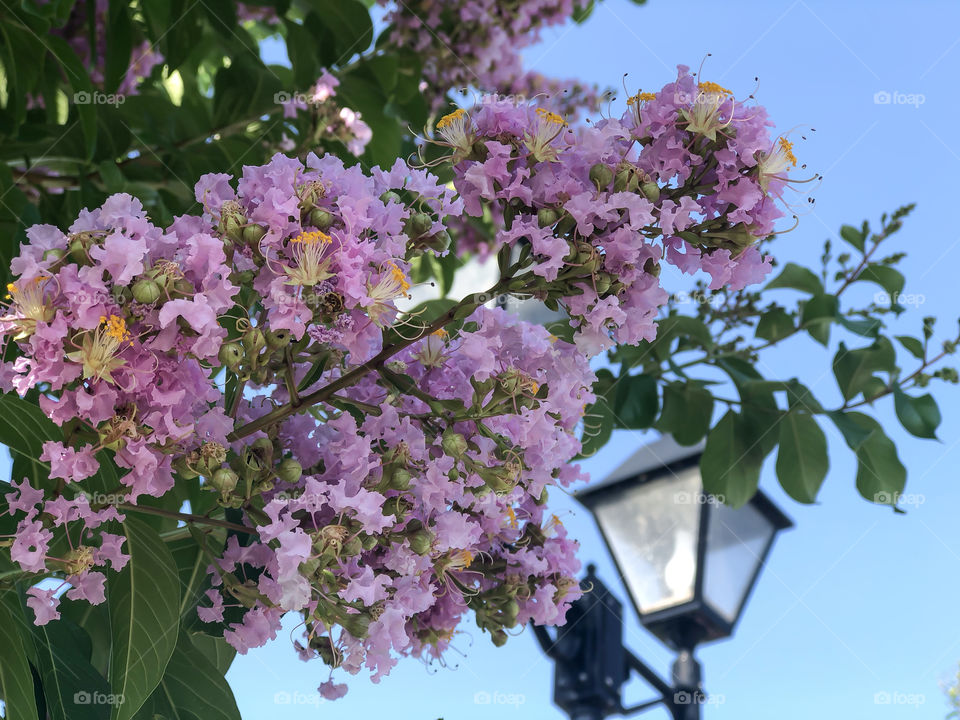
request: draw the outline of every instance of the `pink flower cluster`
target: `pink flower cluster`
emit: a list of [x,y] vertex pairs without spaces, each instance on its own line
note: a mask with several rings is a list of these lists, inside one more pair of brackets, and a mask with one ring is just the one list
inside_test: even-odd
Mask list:
[[702,269],[712,276],[711,287],[729,286],[735,290],[762,279],[772,267],[754,246],[757,241],[773,232],[775,220],[783,215],[779,199],[795,159],[786,137],[771,138],[764,108],[736,101],[730,92],[712,83],[697,83],[681,65],[678,80],[656,93],[641,93],[631,99],[626,114],[575,131],[556,113],[505,101],[483,104],[471,112],[459,110],[438,121],[436,142],[450,150],[457,188],[468,215],[478,217],[487,208],[496,220],[498,244],[526,247],[533,260],[532,272],[542,279],[533,294],[548,303],[564,306],[577,330],[576,343],[589,356],[616,344],[654,339],[656,314],[668,296],[659,283],[660,263],[669,263],[690,274]]
[[[297,118],[298,112],[309,111],[313,113],[316,126],[321,132],[315,137],[326,140],[336,140],[344,144],[352,155],[360,156],[372,138],[372,130],[361,118],[359,113],[347,107],[342,107],[332,100],[336,95],[336,89],[341,82],[325,68],[316,82],[306,94],[296,94],[282,100],[284,119]],[[296,148],[296,143],[289,139],[282,149],[288,152]]]
[[[285,612],[303,617],[297,652],[353,674],[365,667],[379,680],[401,655],[440,656],[468,611],[498,645],[518,623],[560,623],[578,593],[576,543],[545,507],[549,488],[579,479],[577,426],[593,397],[590,358],[609,345],[654,338],[656,313],[667,297],[658,280],[661,262],[711,273],[715,285],[744,286],[769,270],[753,242],[772,231],[792,154],[785,138],[771,141],[763,108],[745,106],[711,83],[696,84],[683,67],[679,79],[656,94],[637,96],[624,116],[574,133],[556,113],[499,101],[441,118],[436,142],[448,149],[455,191],[426,170],[402,163],[366,172],[329,155],[298,160],[278,155],[262,167],[245,167],[238,181],[226,174],[205,175],[194,188],[201,214],[180,216],[165,230],[152,225],[137,199],[117,194],[64,231],[36,225],[12,265],[14,276],[0,332],[20,355],[0,368],[0,384],[21,394],[39,389],[41,409],[64,430],[64,440],[47,442],[41,457],[57,482],[53,491],[21,482],[7,498],[20,523],[10,555],[25,572],[67,582],[69,596],[102,602],[105,564],[123,565],[122,539],[98,529],[104,521],[136,510],[140,495],[171,499],[182,484],[206,490],[206,511],[232,518],[226,541],[205,548],[215,557],[197,617],[243,653],[275,636]],[[503,276],[490,292],[532,296],[569,311],[575,344],[485,305],[488,295],[469,296],[437,318],[397,309],[410,290],[410,265],[419,255],[449,253],[451,219],[490,214],[497,224]],[[90,504],[102,461],[126,469],[115,501]],[[29,600],[41,624],[55,618],[59,589],[37,585]],[[345,690],[331,679],[320,688],[330,698]],[[66,523],[80,523],[80,534],[66,535]]]
[[392,6],[386,19],[394,26],[389,41],[395,46],[415,50],[423,59],[424,92],[437,108],[443,105],[447,91],[471,87],[484,92],[511,92],[510,87],[518,83],[529,91],[531,77],[525,80],[520,50],[537,42],[541,28],[564,23],[572,16],[575,3],[571,0],[524,0],[512,4],[493,0],[421,0],[393,3],[389,0],[380,0],[381,4]]

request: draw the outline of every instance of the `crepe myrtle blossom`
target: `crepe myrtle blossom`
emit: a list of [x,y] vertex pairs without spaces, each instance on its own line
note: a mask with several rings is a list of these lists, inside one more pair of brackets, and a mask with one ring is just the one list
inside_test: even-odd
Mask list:
[[[242,653],[276,637],[287,612],[301,617],[295,645],[301,659],[318,659],[338,674],[367,671],[378,681],[405,655],[441,660],[468,612],[497,645],[525,622],[560,623],[579,593],[577,543],[547,506],[549,491],[585,478],[576,464],[584,409],[594,401],[591,357],[611,345],[654,338],[656,315],[668,296],[658,280],[664,262],[734,288],[760,280],[770,268],[754,244],[774,230],[795,157],[786,137],[771,138],[764,110],[695,80],[682,67],[675,83],[632,99],[624,115],[575,130],[554,110],[500,101],[449,114],[436,124],[436,137],[454,181],[447,186],[427,169],[402,162],[367,172],[330,155],[294,159],[280,155],[239,175],[205,174],[194,187],[200,210],[158,228],[129,194],[111,195],[100,208],[84,209],[68,230],[35,225],[11,265],[14,276],[0,320],[7,358],[0,374],[6,391],[39,392],[39,407],[64,433],[44,443],[40,458],[50,477],[12,482],[5,502],[17,529],[9,542],[11,559],[33,582],[27,601],[40,624],[57,620],[60,593],[97,604],[113,574],[128,561],[124,540],[104,523],[136,511],[142,495],[176,503],[188,492],[199,525],[213,517],[230,528],[225,534],[201,534],[210,582],[194,612]],[[418,262],[453,251],[449,229],[467,217],[493,217],[503,275],[488,294],[470,295],[443,313],[400,312]],[[571,332],[560,337],[483,303],[497,293],[534,297],[569,314]],[[115,497],[97,499],[104,462],[121,470]],[[320,688],[326,697],[340,697],[346,688],[331,675]]]

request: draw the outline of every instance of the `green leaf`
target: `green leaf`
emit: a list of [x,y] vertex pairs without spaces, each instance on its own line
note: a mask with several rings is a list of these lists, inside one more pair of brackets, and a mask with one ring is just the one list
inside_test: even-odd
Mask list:
[[763,456],[746,438],[740,417],[731,409],[710,431],[700,463],[704,489],[705,493],[716,496],[726,504],[735,508],[743,506],[757,492]]
[[912,397],[903,392],[899,384],[894,384],[894,399],[896,414],[902,425],[908,432],[917,437],[929,439],[937,439],[936,430],[941,421],[941,415],[935,400],[929,393],[918,397]]
[[840,325],[854,333],[865,337],[876,338],[884,324],[877,318],[854,318],[843,315],[837,315],[836,320]]
[[840,236],[847,242],[861,252],[863,252],[865,244],[865,235],[861,230],[849,225],[843,225],[840,230]]
[[614,402],[614,413],[620,427],[631,429],[645,429],[651,427],[656,418],[659,407],[659,401],[656,378],[648,375],[623,376],[616,386]]
[[663,408],[656,425],[659,430],[670,433],[679,444],[688,446],[698,443],[709,431],[713,413],[714,399],[710,391],[694,383],[673,382],[663,387]]
[[606,398],[599,396],[595,402],[587,408],[583,421],[582,446],[579,457],[588,457],[593,455],[608,442],[612,434],[615,422],[613,412]]
[[72,90],[71,104],[77,111],[85,139],[87,160],[92,158],[96,149],[97,135],[97,127],[96,106],[92,101],[94,88],[85,68],[73,50],[64,39],[54,35],[48,35],[46,39],[47,47],[54,55],[64,70],[64,75]]
[[788,288],[795,289],[813,295],[820,295],[824,293],[824,288],[819,278],[809,269],[791,262],[786,264],[783,271],[773,280],[767,284],[766,289]]
[[924,347],[923,342],[916,338],[909,336],[895,336],[897,341],[909,352],[916,358],[922,361],[925,359],[926,353]]
[[85,632],[64,617],[57,621],[33,628],[33,636],[46,703],[52,720],[106,720],[110,715],[111,707],[116,707],[116,695],[104,679],[93,667],[81,649],[89,646],[89,638],[84,638]]
[[794,318],[782,308],[775,307],[763,314],[758,322],[755,333],[756,337],[772,342],[775,342],[792,334],[795,330]]
[[158,715],[171,718],[195,717],[204,720],[242,720],[234,696],[221,671],[209,661],[204,653],[196,647],[186,633],[181,633],[160,684],[137,716],[137,720],[148,720]]
[[895,445],[886,435],[878,422],[873,418],[862,413],[854,412],[841,413],[833,412],[828,415],[841,432],[849,447],[855,451],[858,460],[857,489],[863,497],[875,503],[892,505],[895,509],[897,499],[904,489],[906,481],[906,470],[898,458]]
[[337,56],[334,64],[341,65],[345,63],[354,55],[364,52],[373,42],[373,25],[368,11],[361,3],[354,0],[308,0],[318,18],[330,31],[335,44]]
[[177,642],[180,592],[177,568],[166,546],[148,525],[128,514],[123,523],[127,551],[131,559],[123,570],[108,577],[107,592],[110,611],[113,642],[110,671],[111,685],[115,693],[123,696],[123,703],[113,706],[110,720],[130,720],[160,682]]
[[109,0],[107,16],[107,26],[104,32],[107,41],[103,87],[106,92],[111,93],[116,92],[129,68],[133,46],[132,28],[129,13],[129,0]]
[[888,299],[891,303],[895,303],[898,296],[902,293],[905,283],[904,276],[897,270],[889,266],[872,263],[866,266],[855,280],[875,283],[884,289],[889,295]]
[[0,441],[9,448],[15,462],[24,461],[17,466],[24,472],[29,471],[32,484],[48,479],[49,467],[38,459],[42,451],[42,444],[47,441],[63,439],[61,431],[42,411],[37,405],[13,394],[0,395]]
[[18,627],[25,624],[25,619],[19,607],[12,608],[13,603],[0,602],[0,686],[5,708],[5,720],[35,720],[38,716],[34,688],[34,683],[22,637]]
[[839,302],[836,296],[828,294],[819,294],[811,298],[803,304],[801,316],[801,326],[818,342],[825,346],[828,345],[831,325],[838,317]]
[[872,502],[896,507],[897,500],[905,487],[906,479],[906,470],[898,458],[895,445],[884,433],[878,425],[870,434],[857,452],[858,463],[857,488],[861,495]]
[[813,503],[826,476],[829,466],[826,438],[815,419],[807,413],[794,411],[786,414],[779,424],[779,448],[776,464],[777,475],[781,485],[788,494],[795,500],[802,503]]
[[231,645],[222,638],[212,636],[200,633],[189,633],[191,641],[206,657],[209,662],[215,666],[221,675],[225,675],[232,664],[237,652]]
[[833,369],[838,385],[845,400],[850,400],[865,389],[874,372],[883,371],[891,373],[895,370],[896,356],[892,345],[888,339],[881,336],[870,347],[848,350],[845,344],[841,342],[833,363]]

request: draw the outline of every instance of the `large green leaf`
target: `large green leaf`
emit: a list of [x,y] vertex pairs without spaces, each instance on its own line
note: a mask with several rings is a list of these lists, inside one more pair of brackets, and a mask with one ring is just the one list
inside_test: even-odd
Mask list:
[[90,639],[83,630],[65,618],[33,628],[33,636],[46,703],[52,720],[108,720],[112,708],[116,708],[119,698],[89,661]]
[[114,692],[123,696],[123,703],[113,707],[110,720],[128,720],[133,717],[160,682],[177,642],[179,623],[180,586],[176,566],[166,546],[149,526],[128,514],[123,525],[130,562],[120,573],[109,575],[107,587],[113,644],[110,668],[110,679]]
[[174,652],[159,685],[137,715],[135,720],[151,720],[158,716],[170,720],[240,720],[241,717],[232,692],[221,671],[209,661],[206,655],[196,647],[186,633],[181,633]]
[[49,467],[38,459],[44,442],[63,438],[60,429],[46,417],[38,406],[12,393],[0,395],[0,441],[9,448],[20,474],[26,473],[35,487],[49,476]]
[[700,464],[705,493],[719,497],[726,504],[736,508],[745,504],[757,491],[763,455],[758,446],[750,440],[740,417],[732,410],[727,412],[709,433]]
[[2,690],[5,709],[5,720],[36,720],[38,714],[34,690],[34,683],[26,652],[18,626],[24,623],[23,613],[19,607],[12,607],[12,603],[0,602],[0,686]]
[[793,411],[786,414],[779,424],[779,448],[776,464],[777,475],[781,485],[792,498],[803,503],[813,503],[826,476],[829,466],[826,439],[816,420],[806,412]]
[[856,452],[858,463],[858,469],[856,481],[858,490],[863,497],[875,503],[886,504],[896,507],[897,499],[904,489],[906,481],[906,470],[898,458],[895,445],[886,435],[878,422],[869,416],[856,412],[833,412],[828,415],[841,432],[849,447]]
[[659,407],[658,386],[655,378],[649,375],[623,376],[615,386],[614,413],[619,426],[628,429],[645,429],[651,427],[656,418]]
[[823,294],[824,289],[820,279],[808,268],[790,262],[785,265],[783,271],[774,279],[767,284],[766,289],[788,288],[795,289],[813,295]]
[[712,418],[714,402],[713,395],[706,388],[694,383],[673,382],[663,387],[663,407],[656,426],[661,431],[670,433],[680,445],[693,445],[700,441],[708,432]]
[[850,400],[865,389],[874,373],[882,371],[890,373],[895,369],[896,355],[894,348],[888,339],[881,336],[869,347],[850,350],[841,342],[833,363],[833,369],[840,390],[845,400]]
[[915,436],[927,439],[936,439],[936,430],[941,421],[941,415],[936,401],[930,393],[916,397],[908,396],[898,385],[894,385],[894,392],[895,409],[899,420],[906,430]]

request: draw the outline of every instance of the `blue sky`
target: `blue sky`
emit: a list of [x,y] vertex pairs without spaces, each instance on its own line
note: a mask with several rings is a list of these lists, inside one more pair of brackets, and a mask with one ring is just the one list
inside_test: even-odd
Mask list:
[[[855,224],[913,200],[919,206],[895,245],[911,253],[905,263],[909,292],[919,296],[896,326],[915,333],[924,315],[940,315],[943,335],[954,331],[960,237],[946,211],[955,206],[955,179],[960,153],[955,121],[960,105],[955,79],[960,55],[960,6],[946,2],[714,2],[651,0],[645,8],[620,0],[605,0],[586,25],[546,31],[542,44],[527,52],[528,64],[544,73],[618,86],[625,71],[630,89],[655,89],[673,78],[677,62],[696,67],[711,52],[702,75],[746,96],[760,79],[757,95],[783,130],[799,124],[818,129],[797,151],[809,168],[824,175],[815,210],[803,216],[800,228],[777,243],[778,257],[812,264],[843,222]],[[770,461],[761,483],[798,525],[779,539],[734,638],[700,649],[707,689],[715,699],[703,710],[706,720],[768,720],[773,707],[779,720],[806,719],[819,714],[857,719],[944,717],[946,710],[940,686],[960,661],[960,631],[952,621],[960,588],[960,528],[953,503],[960,446],[959,391],[940,387],[944,418],[939,443],[914,440],[899,429],[888,401],[882,401],[877,413],[896,440],[910,474],[907,491],[915,503],[901,516],[863,501],[854,490],[854,462],[839,437],[829,433],[832,468],[817,506],[799,506],[779,491]],[[448,667],[428,667],[409,659],[377,686],[358,675],[345,699],[320,705],[314,689],[325,677],[323,665],[300,663],[285,637],[236,661],[228,676],[246,719],[373,718],[470,720],[491,717],[553,720],[564,716],[549,702],[553,670],[528,631],[496,650],[476,628],[468,628],[448,657]],[[801,337],[765,357],[766,373],[800,377],[829,403],[837,398],[827,353]],[[573,535],[581,540],[583,560],[597,562],[602,576],[622,599],[626,596],[588,513],[558,492],[552,502]],[[671,657],[628,611],[625,635],[630,648],[666,675]],[[624,432],[586,466],[598,478],[651,436]],[[638,681],[628,686],[628,700],[642,701],[647,690]],[[891,92],[892,103],[876,103],[875,95]]]

